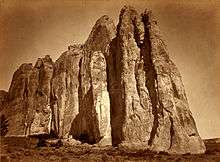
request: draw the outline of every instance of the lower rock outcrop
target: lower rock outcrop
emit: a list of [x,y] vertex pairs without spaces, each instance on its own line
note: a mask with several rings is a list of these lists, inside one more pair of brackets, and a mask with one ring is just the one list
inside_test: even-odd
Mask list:
[[39,134],[50,133],[50,119],[51,115],[50,106],[50,91],[51,91],[50,87],[53,71],[53,63],[49,56],[44,57],[46,58],[39,59],[34,67],[30,64],[22,64],[19,68],[14,74],[11,85],[9,90],[7,103],[7,107],[4,108],[1,113],[5,115],[9,121],[9,126],[8,135],[20,135]]

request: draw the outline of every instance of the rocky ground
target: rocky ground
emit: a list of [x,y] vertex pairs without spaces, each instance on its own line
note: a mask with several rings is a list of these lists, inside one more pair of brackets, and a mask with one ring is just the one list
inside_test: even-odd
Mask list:
[[158,162],[166,161],[179,162],[220,162],[220,142],[216,140],[206,140],[205,142],[207,149],[206,153],[204,154],[193,155],[189,154],[179,155],[170,155],[166,153],[162,152],[157,154],[146,150],[130,150],[122,148],[115,148],[111,146],[103,146],[101,147],[96,145],[80,144],[75,143],[75,145],[73,146],[64,145],[62,146],[57,145],[55,146],[50,145],[50,147],[46,146],[37,147],[31,148],[23,147],[18,144],[17,146],[13,145],[9,146],[1,142],[1,162],[21,162],[25,161],[32,162],[38,162],[40,161],[45,162],[50,161],[69,162],[73,162],[90,161],[88,162],[97,161],[124,161],[128,162],[135,161]]

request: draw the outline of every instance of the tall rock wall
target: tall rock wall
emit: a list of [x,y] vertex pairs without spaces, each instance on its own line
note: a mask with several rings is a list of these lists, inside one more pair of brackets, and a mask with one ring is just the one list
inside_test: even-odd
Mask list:
[[83,54],[82,45],[72,45],[74,46],[69,46],[68,51],[64,52],[58,59],[55,63],[54,66],[54,71],[52,83],[51,107],[52,115],[51,129],[54,134],[60,137],[68,137],[70,134],[71,124],[78,113],[79,111],[79,94],[78,96],[79,88],[79,74],[80,68],[79,64]]
[[8,98],[6,106],[1,113],[6,115],[9,120],[9,130],[8,135],[18,135],[39,134],[50,133],[50,120],[51,116],[50,103],[50,94],[51,90],[50,86],[53,72],[53,63],[50,57],[46,56],[46,58],[38,59],[35,66],[33,68],[32,64],[22,64],[16,72],[14,73],[11,85],[9,89]]
[[120,13],[118,26],[116,28],[111,18],[105,15],[98,19],[84,45],[76,44],[68,47],[68,50],[61,55],[54,63],[49,56],[38,59],[35,65],[29,64],[22,64],[14,74],[9,92],[0,91],[0,115],[4,114],[9,121],[9,131],[6,135],[22,135],[45,134],[61,138],[67,138],[71,136],[78,140],[92,144],[97,143],[106,145],[111,143],[114,146],[145,148],[156,151],[165,151],[171,153],[204,153],[205,147],[198,133],[195,122],[190,111],[180,73],[174,63],[170,60],[166,46],[161,36],[157,22],[151,12],[147,10],[140,15],[133,7],[125,6]]
[[146,145],[151,149],[157,151],[167,151],[173,153],[202,153],[205,149],[204,145],[197,131],[194,120],[189,109],[184,89],[179,71],[169,58],[165,43],[162,39],[158,27],[157,22],[150,11],[146,10],[143,14],[139,15],[133,7],[124,7],[121,11],[117,32],[117,36],[111,46],[111,51],[109,59],[109,88],[111,108],[112,141],[114,145],[124,145],[129,146],[136,143]]
[[110,46],[110,54],[108,58],[108,62],[109,78],[108,76],[110,98],[111,106],[111,117],[112,135],[112,139],[113,145],[117,145],[123,142],[137,142],[146,142],[146,145],[151,132],[153,124],[152,104],[150,101],[150,97],[148,89],[146,85],[146,74],[143,56],[141,56],[140,49],[137,43],[142,43],[144,38],[144,25],[141,18],[135,10],[128,8],[124,8],[121,12],[118,25],[116,37]]
[[103,144],[111,144],[111,139],[110,116],[110,110],[109,95],[107,89],[107,83],[106,64],[105,57],[108,53],[109,44],[115,35],[115,27],[113,21],[107,16],[102,16],[96,23],[91,32],[87,41],[84,46],[84,54],[81,60],[80,69],[80,75],[79,80],[80,84],[79,95],[79,113],[77,117],[74,121],[72,125],[72,133],[75,138],[89,143],[95,143],[99,142]]

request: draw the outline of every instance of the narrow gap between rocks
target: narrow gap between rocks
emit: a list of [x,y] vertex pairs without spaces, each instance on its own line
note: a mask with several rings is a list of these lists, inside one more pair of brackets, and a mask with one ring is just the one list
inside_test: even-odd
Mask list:
[[143,57],[144,61],[145,70],[146,78],[146,85],[149,92],[150,99],[152,104],[152,112],[154,117],[153,126],[151,131],[150,136],[148,143],[150,145],[152,145],[154,139],[159,125],[158,120],[159,116],[158,112],[159,113],[158,109],[159,105],[158,97],[156,89],[157,89],[157,78],[156,71],[155,71],[153,63],[152,64],[151,47],[149,28],[148,26],[149,24],[149,19],[148,15],[144,14],[143,16],[142,14],[142,20],[144,23],[144,27],[145,33],[144,38],[144,42],[140,49],[141,57]]

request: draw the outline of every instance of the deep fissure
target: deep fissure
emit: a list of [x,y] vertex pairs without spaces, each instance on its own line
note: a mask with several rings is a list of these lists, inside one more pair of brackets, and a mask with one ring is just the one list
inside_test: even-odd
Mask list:
[[144,14],[143,16],[142,14],[142,20],[144,24],[144,28],[145,32],[143,45],[141,46],[140,51],[142,57],[143,55],[144,64],[145,68],[146,80],[146,84],[149,94],[152,106],[152,112],[154,117],[152,131],[151,129],[150,136],[150,137],[147,144],[152,145],[153,140],[155,137],[157,131],[158,125],[159,127],[158,120],[159,116],[158,111],[159,105],[158,96],[156,91],[157,87],[156,88],[157,81],[157,77],[156,72],[154,68],[154,66],[152,62],[151,49],[150,35],[149,28],[149,19],[148,15]]

